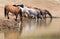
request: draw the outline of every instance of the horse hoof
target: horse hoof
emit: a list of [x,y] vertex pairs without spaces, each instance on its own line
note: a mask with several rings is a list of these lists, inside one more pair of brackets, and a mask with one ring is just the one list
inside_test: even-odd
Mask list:
[[9,17],[8,18],[9,20]]

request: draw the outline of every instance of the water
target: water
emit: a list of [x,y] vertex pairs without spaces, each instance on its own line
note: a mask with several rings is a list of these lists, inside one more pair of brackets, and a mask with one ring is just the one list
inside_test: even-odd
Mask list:
[[[5,24],[8,26],[9,25],[12,27],[10,24],[13,24],[13,27],[14,29],[8,29],[7,27],[6,29],[0,29],[0,39],[60,39],[60,18],[54,18],[51,20],[51,19],[47,19],[47,20],[40,20],[37,22],[34,19],[27,19],[27,20],[23,21],[22,25],[23,27],[21,27],[21,29],[19,30],[17,29],[18,27],[16,27],[14,28],[14,26],[18,26],[19,25],[12,21],[13,23],[11,23],[9,24],[9,22],[6,24],[6,22],[5,21],[3,23],[5,23],[3,26],[5,26]],[[55,0],[53,0],[51,1],[51,0],[49,1],[49,0],[46,0],[44,1],[44,0],[34,0],[32,1],[32,0],[30,0],[26,3],[27,0],[23,0],[23,1],[19,0],[17,2],[16,0],[0,0],[0,18],[4,19],[4,11],[2,11],[2,8],[3,8],[3,10],[5,9],[3,7],[5,6],[6,4],[20,4],[22,3],[27,5],[32,5],[33,6],[33,5],[39,7],[39,8],[45,9],[45,8],[48,8],[48,10],[52,11],[51,14],[53,14],[55,16],[56,15],[56,16],[60,16],[59,13],[60,13],[60,11],[59,11],[59,5],[60,5],[60,2]],[[0,26],[2,26],[1,20],[0,20]],[[51,10],[50,7],[51,7]],[[2,28],[0,27],[0,28]],[[54,1],[54,2],[53,1]],[[48,6],[48,7],[47,6]],[[55,10],[55,11],[54,10]],[[2,16],[3,16],[3,17]],[[13,19],[13,18],[12,19]],[[11,19],[10,19],[11,20]],[[3,20],[2,20],[3,21]],[[15,24],[14,24],[15,23]],[[5,27],[4,27],[5,28]]]
[[0,31],[0,39],[54,39],[52,38],[56,39],[59,39],[60,37],[60,18],[54,18],[52,19],[48,18],[45,20],[40,20],[37,22],[36,23],[35,19],[24,19],[23,23],[22,24],[23,27],[21,27],[20,31],[15,29],[15,30],[2,31]]

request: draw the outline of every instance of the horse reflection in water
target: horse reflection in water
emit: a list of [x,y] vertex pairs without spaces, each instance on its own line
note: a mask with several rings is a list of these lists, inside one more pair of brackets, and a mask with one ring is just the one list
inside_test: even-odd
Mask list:
[[40,20],[37,22],[36,23],[35,19],[28,19],[24,21],[24,19],[22,24],[23,26],[23,30],[25,31],[29,31],[37,28],[42,26],[46,27],[50,25],[52,21],[52,19],[48,18],[47,19],[46,18],[44,22],[44,20]]
[[48,19],[38,21],[37,23],[39,26],[43,26],[47,27],[48,26],[52,23],[52,19],[50,18],[46,18]]

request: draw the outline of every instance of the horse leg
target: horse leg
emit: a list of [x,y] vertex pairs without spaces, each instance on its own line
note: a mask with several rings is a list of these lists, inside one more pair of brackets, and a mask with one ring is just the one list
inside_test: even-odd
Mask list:
[[46,15],[45,13],[45,17],[46,19]]
[[16,17],[15,21],[17,21],[17,19],[18,15],[16,13]]
[[45,16],[47,15],[47,11],[45,11],[44,14],[44,18],[48,18]]
[[42,19],[44,19],[44,14],[40,15],[42,16]]
[[22,21],[22,14],[23,16],[22,11],[21,9],[19,12],[20,18],[21,23]]
[[38,20],[37,15],[36,17],[36,23]]
[[46,15],[48,14],[44,13],[44,19],[46,19]]

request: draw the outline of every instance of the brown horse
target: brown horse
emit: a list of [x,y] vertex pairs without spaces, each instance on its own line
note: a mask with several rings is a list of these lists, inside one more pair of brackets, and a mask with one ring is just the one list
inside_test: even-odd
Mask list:
[[12,5],[5,5],[4,10],[5,18],[7,15],[8,20],[9,18],[9,14],[8,16],[9,12],[15,15],[16,17],[15,21],[17,21],[18,13],[20,16],[20,20],[22,17],[22,10],[18,7],[16,7]]

